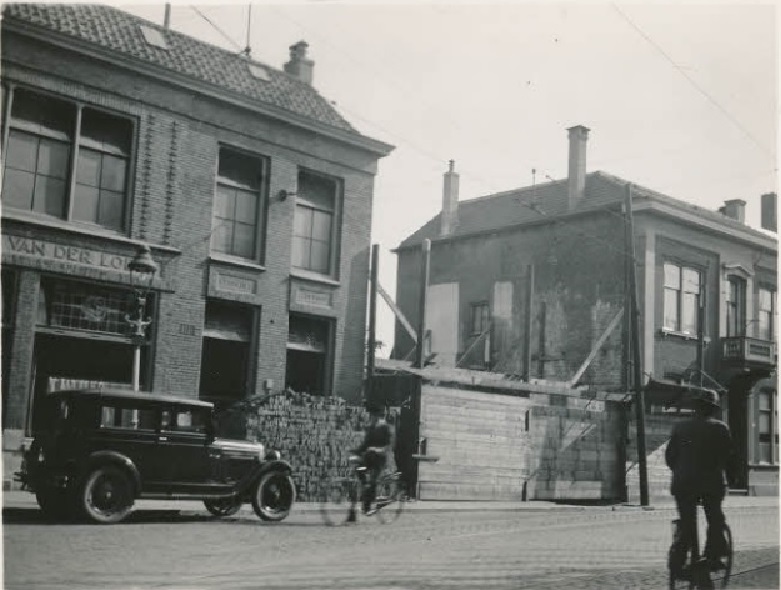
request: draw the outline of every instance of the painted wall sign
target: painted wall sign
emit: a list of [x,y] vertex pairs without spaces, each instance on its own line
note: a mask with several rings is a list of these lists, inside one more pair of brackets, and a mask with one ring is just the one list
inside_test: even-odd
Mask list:
[[314,290],[295,285],[294,290],[294,300],[296,304],[310,306],[331,308],[332,304],[330,292]]
[[255,294],[256,281],[254,280],[229,274],[219,273],[217,275],[217,289],[240,293]]
[[48,260],[72,263],[103,269],[118,271],[126,271],[131,257],[78,246],[73,246],[19,236],[4,234],[2,238],[2,245],[5,252],[17,255],[21,255]]

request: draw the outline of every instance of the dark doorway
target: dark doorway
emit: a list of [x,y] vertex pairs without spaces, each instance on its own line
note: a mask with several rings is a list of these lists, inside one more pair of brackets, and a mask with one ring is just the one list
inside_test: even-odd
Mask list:
[[312,394],[324,394],[324,382],[325,354],[318,352],[295,350],[288,349],[287,353],[286,368],[286,387],[298,392],[304,392]]
[[747,429],[747,420],[748,400],[746,390],[738,384],[733,383],[729,393],[729,407],[727,420],[732,434],[734,448],[737,459],[737,472],[733,475],[737,478],[733,483],[734,489],[747,489],[748,485],[747,476],[747,461],[748,455],[747,440],[748,436]]
[[[43,427],[35,410],[38,401],[49,392],[51,388],[60,389],[69,387],[97,387],[99,383],[131,388],[134,349],[132,344],[59,335],[37,334],[35,341],[34,359],[35,365],[34,398],[32,413],[32,430]],[[148,347],[142,347],[141,364],[142,368],[148,366]],[[141,390],[146,389],[146,372],[142,369],[141,374]],[[73,380],[75,384],[69,385],[68,380]]]

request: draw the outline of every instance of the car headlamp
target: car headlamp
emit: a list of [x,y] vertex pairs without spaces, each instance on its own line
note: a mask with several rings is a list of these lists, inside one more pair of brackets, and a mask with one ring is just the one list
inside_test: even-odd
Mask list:
[[281,457],[281,453],[277,450],[269,449],[267,453],[265,455],[265,460],[268,461],[279,460]]

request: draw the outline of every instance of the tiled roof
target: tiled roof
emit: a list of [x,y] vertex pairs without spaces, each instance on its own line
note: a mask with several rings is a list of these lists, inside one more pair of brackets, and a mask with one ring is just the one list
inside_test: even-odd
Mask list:
[[[352,126],[311,86],[285,73],[240,55],[171,30],[164,30],[161,26],[112,7],[97,5],[52,4],[5,4],[2,11],[3,24],[21,21],[30,26],[81,40],[147,63],[153,64],[242,95],[250,99],[278,107],[339,129],[355,132]],[[155,29],[166,39],[167,49],[158,48],[146,42],[141,29],[141,25]],[[253,76],[248,69],[252,63],[262,65],[268,71],[269,81],[263,81]]]
[[[597,171],[587,175],[584,196],[572,211],[568,211],[567,179],[530,187],[526,187],[458,202],[457,221],[448,238],[478,234],[530,223],[536,223],[568,213],[576,213],[599,209],[622,201],[625,196],[624,191],[628,181],[601,171]],[[634,198],[646,198],[692,212],[704,218],[744,230],[752,230],[746,226],[721,214],[651,190],[633,183]],[[400,249],[418,245],[425,239],[433,240],[440,237],[440,213],[411,235],[404,239],[398,247]]]

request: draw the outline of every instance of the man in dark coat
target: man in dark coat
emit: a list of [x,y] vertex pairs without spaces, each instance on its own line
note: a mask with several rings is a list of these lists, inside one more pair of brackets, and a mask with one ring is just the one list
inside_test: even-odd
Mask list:
[[362,475],[364,486],[362,501],[364,514],[373,514],[371,506],[375,499],[378,476],[385,467],[387,459],[387,453],[392,444],[392,432],[385,419],[385,407],[373,406],[369,408],[371,416],[370,424],[366,429],[363,442],[353,452],[362,457],[362,463],[367,469],[368,482]]
[[725,519],[722,509],[722,503],[727,487],[727,474],[733,475],[734,459],[731,435],[728,425],[713,417],[719,406],[718,394],[706,389],[694,398],[694,416],[675,425],[665,453],[666,462],[672,471],[671,492],[675,499],[680,520],[680,535],[676,538],[671,567],[681,567],[685,561],[687,547],[691,544],[696,532],[696,508],[698,500],[702,501],[707,522],[707,533],[704,555],[714,567],[719,567],[721,558],[727,549],[723,531]]

